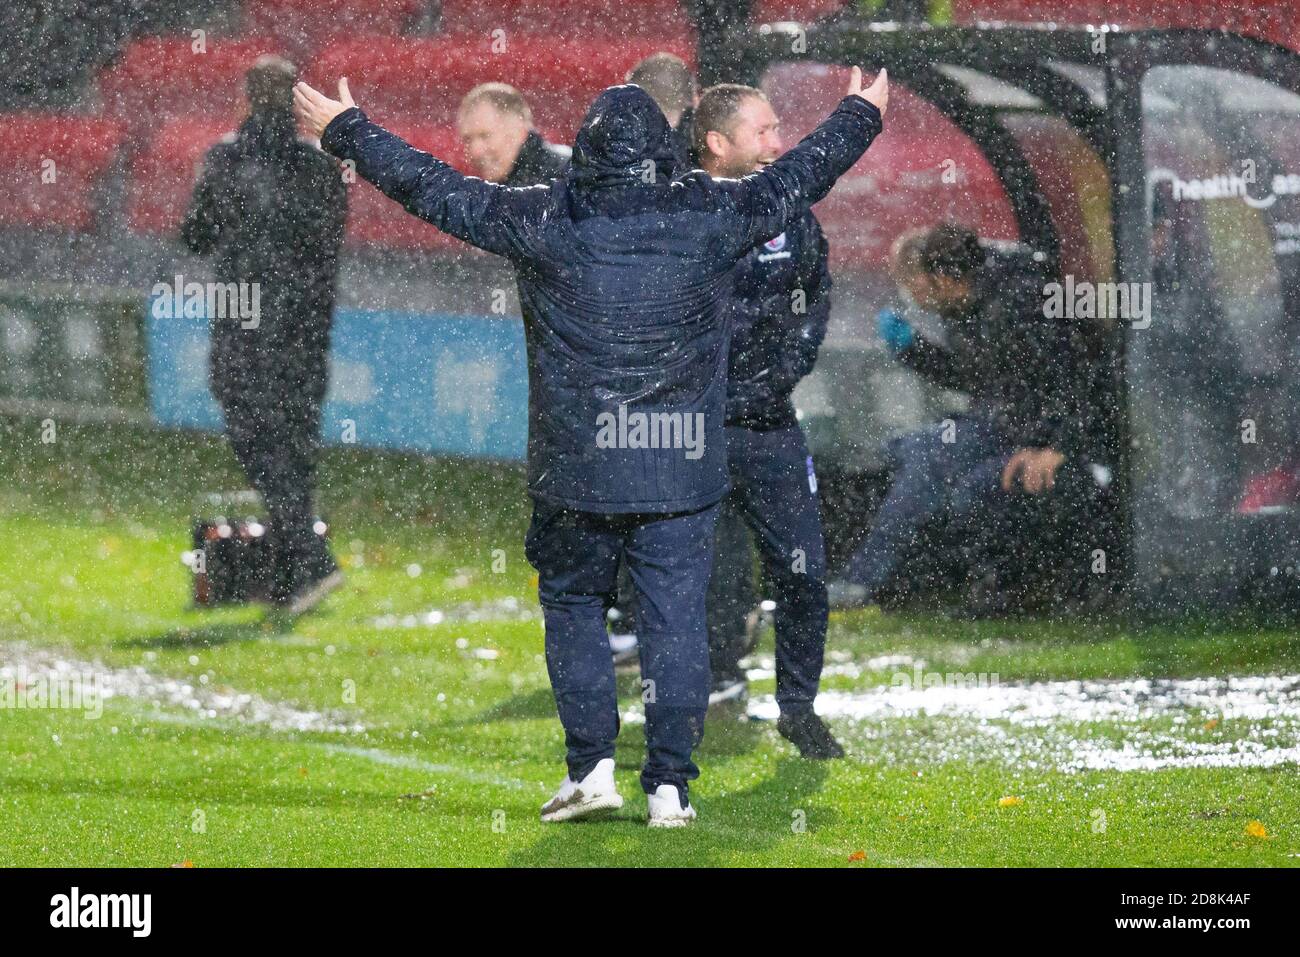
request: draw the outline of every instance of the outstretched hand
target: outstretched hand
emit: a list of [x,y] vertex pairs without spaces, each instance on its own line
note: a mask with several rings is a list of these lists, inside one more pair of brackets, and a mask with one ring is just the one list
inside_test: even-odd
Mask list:
[[339,100],[331,99],[304,82],[297,82],[294,87],[294,110],[303,125],[314,137],[319,139],[330,122],[341,113],[348,109],[356,106],[349,91],[347,78],[339,79],[338,90]]
[[856,66],[851,69],[850,80],[847,94],[861,97],[876,106],[883,117],[887,109],[889,94],[889,87],[887,70],[882,68],[868,88],[863,91],[862,84],[862,70]]

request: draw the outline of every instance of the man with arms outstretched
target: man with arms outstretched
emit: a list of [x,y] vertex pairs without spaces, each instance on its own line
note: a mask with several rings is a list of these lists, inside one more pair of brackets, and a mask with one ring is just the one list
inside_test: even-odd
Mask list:
[[724,427],[729,327],[725,314],[733,267],[753,246],[781,232],[824,195],[879,134],[889,91],[884,70],[866,92],[854,67],[847,97],[810,136],[762,171],[738,180],[716,180],[699,170],[673,180],[675,157],[667,121],[650,96],[634,85],[611,87],[596,97],[576,138],[567,178],[528,188],[503,187],[464,175],[372,123],[353,103],[344,78],[335,101],[300,83],[295,92],[299,114],[329,153],[355,162],[357,171],[407,210],[473,245],[508,258],[515,266],[527,344],[529,380],[528,482],[535,507],[525,552],[538,572],[548,669],[566,739],[568,775],[542,813],[543,821],[570,820],[621,806],[612,761],[619,722],[614,673],[604,626],[605,610],[614,598],[619,557],[627,561],[637,598],[648,752],[641,776],[652,826],[682,826],[695,818],[686,783],[699,775],[691,756],[702,734],[710,680],[704,606],[718,502],[729,491]]

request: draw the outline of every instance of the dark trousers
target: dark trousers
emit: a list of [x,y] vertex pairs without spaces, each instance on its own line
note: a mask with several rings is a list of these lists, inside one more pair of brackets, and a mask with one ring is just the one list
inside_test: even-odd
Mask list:
[[226,432],[236,458],[253,488],[259,493],[268,515],[268,534],[273,560],[272,597],[281,600],[337,569],[323,538],[315,533],[313,500],[317,458],[319,453],[321,408],[325,383],[323,370],[319,377],[305,382],[271,374],[257,378],[213,375],[214,392],[225,416]]
[[[979,417],[956,417],[951,428],[940,422],[892,440],[888,448],[895,469],[892,483],[866,539],[846,565],[845,578],[863,586],[873,595],[889,583],[908,557],[924,525],[946,513],[949,521],[975,529],[989,525],[992,515],[1007,504],[1009,497],[1001,488],[1001,472],[1017,446],[993,420]],[[973,535],[971,542],[990,542],[989,534]],[[976,554],[966,558],[978,564]]]
[[777,701],[783,713],[811,709],[818,690],[823,663],[828,614],[825,554],[812,461],[801,429],[794,425],[765,431],[732,426],[727,427],[728,458],[732,489],[720,520],[708,606],[711,669],[715,680],[739,676],[739,659],[748,652],[744,620],[754,605],[753,570],[748,531],[757,545],[765,578],[774,591],[775,607]]
[[614,672],[605,625],[605,613],[615,600],[620,559],[626,563],[635,596],[647,748],[641,783],[648,794],[666,782],[686,791],[688,781],[699,776],[691,754],[702,738],[709,686],[709,667],[705,621],[705,598],[711,566],[717,504],[689,514],[600,514],[578,511],[536,499],[525,546],[526,557],[539,574],[539,600],[544,612],[547,667],[566,741],[569,776],[576,781],[586,776],[598,761],[613,756],[620,725]]

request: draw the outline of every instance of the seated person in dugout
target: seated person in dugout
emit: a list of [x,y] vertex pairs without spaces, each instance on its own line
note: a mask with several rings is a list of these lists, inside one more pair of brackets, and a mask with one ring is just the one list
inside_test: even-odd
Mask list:
[[850,607],[879,602],[915,556],[924,531],[939,519],[946,519],[969,579],[971,610],[996,611],[982,606],[1001,600],[994,559],[1029,528],[1028,516],[1040,510],[1042,499],[1074,499],[1077,489],[1086,495],[1109,483],[1109,473],[1085,454],[1090,444],[1086,407],[1085,330],[1043,314],[1048,274],[1027,250],[992,248],[965,227],[948,224],[900,237],[893,249],[893,274],[905,299],[940,318],[947,342],[927,340],[893,309],[881,311],[877,325],[886,349],[901,363],[938,385],[969,396],[969,410],[890,441],[888,449],[893,468],[891,483],[868,535],[829,588],[832,606]]

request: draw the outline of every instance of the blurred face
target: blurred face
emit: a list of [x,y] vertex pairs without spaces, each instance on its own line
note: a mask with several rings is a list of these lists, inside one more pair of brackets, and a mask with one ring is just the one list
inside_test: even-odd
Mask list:
[[928,311],[942,313],[961,306],[965,303],[971,292],[970,280],[958,280],[950,277],[928,274],[919,269],[899,269],[895,268],[894,277],[898,284],[918,307]]
[[520,117],[500,111],[488,101],[483,100],[462,111],[458,118],[458,132],[468,160],[476,173],[485,180],[496,182],[504,181],[512,169],[530,129],[529,124]]
[[755,96],[747,96],[741,102],[732,120],[731,129],[725,133],[721,131],[709,131],[707,138],[710,156],[707,169],[711,174],[723,177],[739,177],[755,172],[778,158],[782,152],[782,143],[779,131],[779,120],[768,101]]

